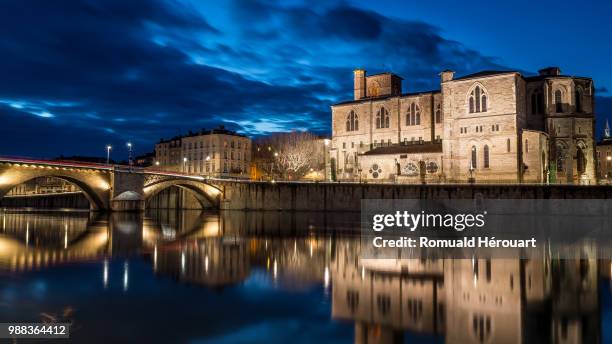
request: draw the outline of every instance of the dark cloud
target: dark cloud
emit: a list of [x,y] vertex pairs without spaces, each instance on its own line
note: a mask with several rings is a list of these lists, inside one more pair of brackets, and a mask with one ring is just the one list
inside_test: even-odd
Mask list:
[[494,60],[442,36],[437,28],[422,22],[409,22],[333,2],[322,5],[283,6],[275,2],[237,1],[214,27],[206,18],[206,3],[194,2],[193,6],[173,1],[119,0],[84,0],[59,3],[47,1],[7,2],[0,13],[0,119],[3,123],[0,154],[48,155],[73,154],[98,154],[109,141],[120,147],[128,139],[134,141],[140,151],[149,150],[157,139],[189,130],[221,124],[256,135],[270,131],[298,129],[310,129],[320,133],[329,132],[330,104],[351,97],[353,67],[364,67],[373,72],[391,70],[405,77],[409,91],[437,88],[437,72],[450,67],[462,74],[485,68],[501,68]]
[[370,12],[348,7],[338,7],[326,12],[321,19],[321,28],[327,33],[342,39],[357,40],[373,40],[379,38],[382,32],[382,24],[380,16]]

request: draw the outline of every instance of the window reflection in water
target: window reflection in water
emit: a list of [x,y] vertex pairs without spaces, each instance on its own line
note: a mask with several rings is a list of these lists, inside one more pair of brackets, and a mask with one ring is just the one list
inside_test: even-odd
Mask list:
[[128,296],[132,282],[130,256],[143,256],[150,262],[152,272],[162,277],[206,288],[220,288],[241,284],[263,274],[263,282],[274,288],[293,290],[319,287],[328,290],[331,303],[330,314],[333,321],[349,321],[355,324],[355,342],[398,342],[409,332],[442,337],[446,343],[502,343],[535,342],[592,343],[601,342],[599,279],[610,279],[612,265],[609,261],[596,260],[593,253],[586,250],[580,260],[532,259],[482,259],[477,257],[461,260],[362,260],[360,238],[354,234],[355,215],[269,212],[206,213],[197,211],[150,211],[145,214],[2,213],[2,232],[0,236],[0,270],[16,273],[83,261],[99,261],[103,288],[109,288],[109,265],[112,260],[124,261],[118,282]]

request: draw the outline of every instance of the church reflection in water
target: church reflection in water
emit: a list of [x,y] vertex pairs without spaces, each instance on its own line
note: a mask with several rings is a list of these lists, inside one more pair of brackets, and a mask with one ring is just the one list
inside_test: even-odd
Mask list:
[[443,338],[445,343],[520,343],[524,342],[581,343],[596,343],[601,341],[600,297],[599,280],[610,279],[611,262],[594,259],[595,255],[587,250],[579,260],[559,260],[546,257],[539,259],[459,259],[455,260],[405,259],[370,260],[361,258],[361,242],[355,230],[359,214],[334,214],[263,212],[206,213],[193,211],[151,211],[143,215],[120,213],[109,214],[71,213],[0,213],[0,273],[36,270],[73,262],[100,262],[132,256],[144,256],[156,274],[203,287],[221,288],[245,282],[255,271],[263,271],[275,288],[298,289],[322,287],[331,299],[331,316],[334,320],[354,323],[354,342],[359,343],[402,343],[407,333]]

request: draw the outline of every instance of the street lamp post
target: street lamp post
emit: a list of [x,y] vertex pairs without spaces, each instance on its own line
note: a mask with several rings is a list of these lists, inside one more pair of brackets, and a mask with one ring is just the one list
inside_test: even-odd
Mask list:
[[185,157],[183,159],[183,172],[186,173],[187,171],[187,163],[188,159],[189,158]]
[[206,169],[207,177],[210,177],[210,159],[211,159],[209,155],[207,156],[206,157]]
[[[277,160],[278,156],[278,152],[274,152],[273,157],[274,155],[274,157],[271,168],[271,173],[273,172],[274,168],[274,166],[276,166],[278,167],[278,162]],[[279,179],[281,179],[281,175],[280,168],[278,168],[278,170]]]
[[110,152],[112,148],[111,144],[106,146],[107,154],[107,158],[106,163],[109,164],[110,162]]
[[132,155],[133,149],[132,151],[133,146],[131,142],[127,142],[128,154],[128,161],[130,170],[132,170],[133,164],[133,159]]

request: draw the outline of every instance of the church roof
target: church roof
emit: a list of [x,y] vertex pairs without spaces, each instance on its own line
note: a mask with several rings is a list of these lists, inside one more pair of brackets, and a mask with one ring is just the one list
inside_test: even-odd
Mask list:
[[384,100],[389,98],[398,97],[406,97],[422,95],[429,94],[434,94],[442,92],[439,90],[432,90],[430,91],[417,92],[409,93],[404,93],[400,95],[386,95],[375,97],[366,97],[361,99],[345,101],[333,104],[332,106],[343,105],[363,102],[372,101]]
[[585,77],[566,75],[535,75],[533,76],[528,76],[522,77],[527,81],[537,81],[546,79],[557,78],[571,78],[580,79],[591,80],[591,78]]
[[494,70],[484,70],[486,71],[482,71],[455,78],[452,80],[461,80],[475,78],[491,76],[506,74],[518,73],[517,71],[509,70],[504,71]]
[[[513,70],[508,70],[504,71],[500,70],[485,70],[487,71],[482,71],[455,78],[452,80],[461,80],[499,75],[508,74],[518,73],[522,75],[519,71]],[[535,81],[553,78],[570,78],[585,79],[589,79],[591,78],[584,77],[565,75],[534,75],[532,76],[521,76],[527,81]]]
[[388,146],[378,147],[368,151],[361,155],[374,155],[397,154],[407,154],[430,153],[442,153],[442,146],[441,142],[425,142],[423,143],[399,144]]
[[376,76],[383,75],[389,75],[394,76],[402,80],[404,80],[403,78],[396,74],[391,72],[380,72],[382,73],[378,73],[367,75],[366,77]]

